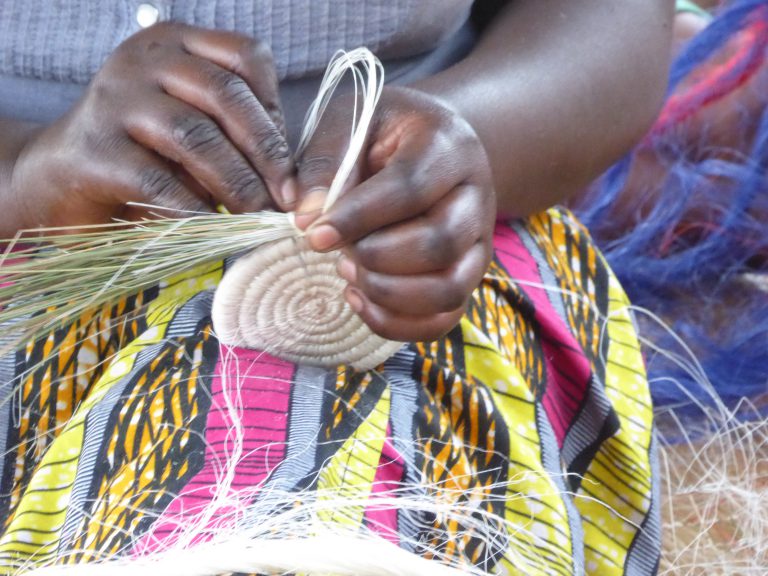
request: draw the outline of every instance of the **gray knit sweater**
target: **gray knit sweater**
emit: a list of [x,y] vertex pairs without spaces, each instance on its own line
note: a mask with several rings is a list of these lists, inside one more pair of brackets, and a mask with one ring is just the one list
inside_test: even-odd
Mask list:
[[[160,19],[176,21],[205,27],[234,30],[259,38],[271,46],[280,80],[298,78],[317,73],[324,68],[335,51],[366,45],[385,59],[399,59],[431,51],[457,30],[466,19],[472,0],[0,0],[0,116],[12,94],[19,95],[19,86],[27,86],[27,97],[34,97],[37,90],[50,91],[54,85],[75,85],[62,92],[76,94],[94,75],[114,48],[140,28],[137,18],[141,4],[150,4],[158,9]],[[30,90],[28,80],[38,80],[38,89]],[[415,34],[420,39],[416,43],[403,40]]]
[[204,27],[238,31],[260,39],[271,46],[280,81],[289,137],[295,139],[306,109],[317,88],[315,76],[322,71],[336,50],[368,46],[386,62],[388,80],[406,82],[432,74],[460,58],[472,45],[473,33],[465,23],[473,0],[0,0],[0,117],[49,123],[66,112],[82,94],[87,84],[115,47],[141,29],[139,13],[148,11],[161,19],[182,22]]

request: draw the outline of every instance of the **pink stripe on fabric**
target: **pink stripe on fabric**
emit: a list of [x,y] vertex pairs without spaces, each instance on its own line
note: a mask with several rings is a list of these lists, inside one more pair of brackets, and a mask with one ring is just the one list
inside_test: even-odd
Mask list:
[[399,545],[398,524],[398,511],[390,506],[377,506],[377,499],[392,497],[403,484],[405,469],[404,459],[394,446],[391,439],[391,429],[388,425],[386,438],[381,452],[379,464],[375,475],[368,507],[365,512],[365,523],[371,531],[394,543]]
[[[205,462],[202,468],[185,486],[169,505],[148,534],[142,537],[133,548],[134,555],[156,551],[173,543],[175,530],[180,526],[190,526],[212,500],[218,487],[223,465],[231,461],[238,419],[242,427],[241,453],[232,478],[232,491],[252,490],[260,485],[285,458],[291,385],[296,365],[275,358],[262,352],[237,348],[222,347],[211,384],[211,406],[207,416],[205,436],[206,445]],[[210,527],[231,517],[235,509],[219,509],[210,522]]]
[[528,283],[544,285],[537,261],[525,246],[517,233],[505,225],[497,224],[494,236],[494,245],[497,257],[513,279],[525,282],[519,286],[535,306],[535,320],[540,326],[539,334],[548,378],[542,402],[553,427],[558,444],[561,448],[568,430],[585,398],[591,376],[590,364],[567,325],[551,304],[548,291],[543,288],[528,285]]

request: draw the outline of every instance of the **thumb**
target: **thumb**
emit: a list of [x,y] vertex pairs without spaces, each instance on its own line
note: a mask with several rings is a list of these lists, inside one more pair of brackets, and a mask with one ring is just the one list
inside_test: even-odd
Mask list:
[[[349,127],[350,118],[341,118],[340,121],[323,121],[305,149],[298,163],[298,170],[297,174],[299,201],[296,211],[296,225],[302,229],[306,229],[322,214],[328,192],[348,149],[350,140]],[[361,180],[363,162],[361,158],[366,154],[365,146],[349,177],[343,186],[342,193],[358,184]]]

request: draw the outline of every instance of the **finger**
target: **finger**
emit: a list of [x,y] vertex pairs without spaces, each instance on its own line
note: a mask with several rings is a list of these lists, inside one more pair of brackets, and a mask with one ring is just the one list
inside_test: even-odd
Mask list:
[[352,287],[347,287],[345,294],[347,299],[366,324],[370,327],[372,331],[387,339],[406,342],[429,341],[439,338],[447,333],[458,324],[466,309],[465,305],[453,311],[439,314],[426,316],[402,315],[396,314],[367,300],[364,294]]
[[358,265],[352,259],[342,259],[339,265],[339,274],[355,288],[364,294],[369,301],[396,314],[405,315],[431,315],[449,312],[464,306],[470,293],[479,285],[488,266],[487,249],[483,243],[477,243],[457,262],[450,269],[425,274],[395,275],[372,272]]
[[267,44],[247,36],[231,32],[188,27],[183,27],[181,35],[183,47],[191,54],[210,61],[240,77],[245,81],[280,131],[285,135],[285,125],[279,98],[279,84],[271,50]]
[[[296,226],[305,230],[321,213],[327,193],[336,175],[349,146],[353,105],[347,105],[348,100],[340,97],[332,110],[327,110],[319,127],[298,160],[297,177],[299,188],[299,196],[303,199],[296,211]],[[362,159],[365,155],[363,150],[361,158],[354,167],[342,191],[343,196],[361,179],[363,164]]]
[[410,135],[383,169],[340,197],[331,209],[316,220],[306,236],[314,250],[326,251],[345,245],[386,226],[412,218],[424,212],[451,190],[462,183],[464,158],[461,162],[449,162],[449,158],[461,158],[444,135],[426,131]]
[[167,93],[193,106],[215,120],[223,132],[249,162],[262,179],[271,196],[277,204],[286,209],[292,205],[296,198],[296,186],[293,180],[294,163],[287,141],[248,84],[238,75],[210,61],[187,55],[180,55],[160,78],[161,85]]
[[218,125],[209,117],[193,107],[164,95],[148,101],[140,110],[128,115],[124,120],[125,128],[129,135],[139,143],[171,161],[182,165],[186,171],[210,193],[217,203],[221,203],[229,210],[235,212],[248,212],[257,211],[271,205],[271,199],[263,183],[250,164],[222,132]]
[[134,210],[129,208],[123,212],[127,214],[136,213],[173,218],[189,217],[195,213],[205,213],[212,212],[212,208],[203,191],[199,190],[189,176],[181,167],[170,163],[153,152],[140,147],[132,142],[127,141],[119,148],[120,160],[119,165],[108,162],[99,163],[100,173],[92,175],[96,181],[104,181],[103,189],[109,191],[109,202],[118,205],[133,203],[156,206],[157,210],[145,208]]
[[478,241],[488,235],[493,223],[493,197],[479,186],[465,185],[456,188],[444,197],[423,216],[390,226],[366,236],[349,248],[356,262],[369,271],[395,275],[418,274],[445,270],[455,263]]
[[348,131],[338,127],[325,126],[317,132],[298,161],[298,179],[300,188],[306,195],[314,190],[328,190],[340,166],[349,144],[349,136]]

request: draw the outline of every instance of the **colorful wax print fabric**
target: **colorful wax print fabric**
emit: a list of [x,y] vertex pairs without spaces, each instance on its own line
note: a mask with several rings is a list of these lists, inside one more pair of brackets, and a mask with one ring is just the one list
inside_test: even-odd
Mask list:
[[[226,509],[207,517],[223,484],[238,497],[237,523],[276,514],[291,494],[297,503],[335,498],[333,506],[317,508],[319,520],[351,530],[369,530],[414,552],[501,574],[552,574],[639,575],[655,573],[660,541],[651,406],[640,348],[625,294],[582,227],[565,210],[553,209],[523,221],[497,225],[494,260],[459,326],[433,343],[408,344],[376,370],[361,373],[345,367],[329,370],[291,364],[261,352],[220,346],[210,323],[211,300],[226,264],[211,265],[84,316],[0,360],[0,448],[0,573],[12,574],[23,565],[86,562],[148,553],[179,537],[181,527],[215,521],[226,524]],[[438,503],[440,507],[396,506],[399,500]],[[472,510],[464,516],[449,511]]]

